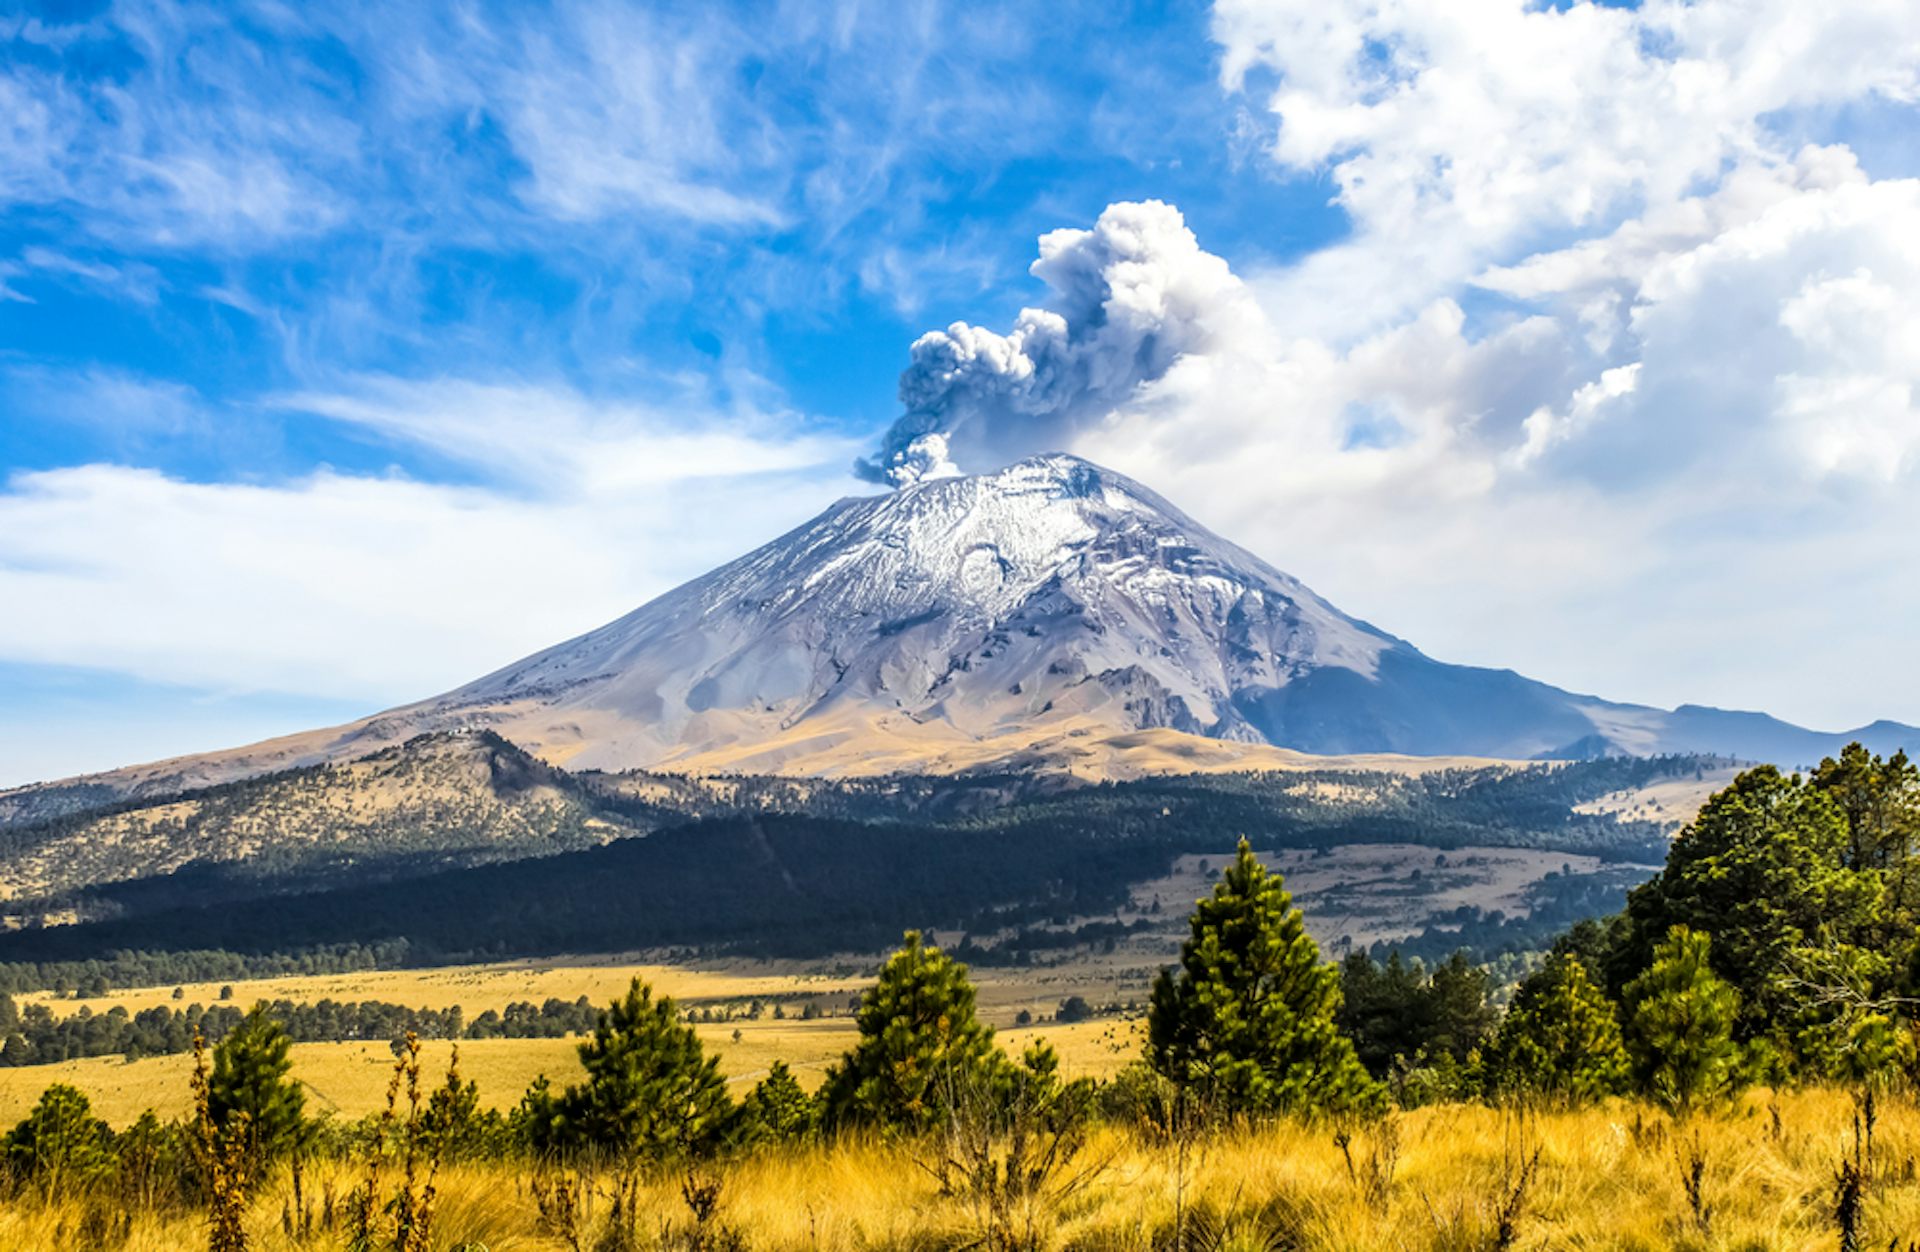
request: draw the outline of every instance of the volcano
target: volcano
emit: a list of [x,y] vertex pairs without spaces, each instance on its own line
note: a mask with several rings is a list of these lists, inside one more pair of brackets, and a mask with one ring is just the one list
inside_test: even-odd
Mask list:
[[1759,715],[1688,706],[1668,711],[1569,692],[1506,670],[1450,665],[1335,607],[1293,577],[1211,532],[1138,482],[1075,457],[1051,453],[991,473],[921,482],[881,496],[843,499],[792,532],[607,624],[441,695],[339,728],[62,783],[97,798],[226,781],[285,767],[363,755],[425,732],[483,728],[567,769],[838,774],[1041,765],[1091,754],[1152,753],[1162,767],[1261,768],[1282,753],[1519,759],[1695,751],[1790,764],[1813,761],[1855,738],[1880,752],[1920,741],[1913,728],[1886,722],[1828,735]]

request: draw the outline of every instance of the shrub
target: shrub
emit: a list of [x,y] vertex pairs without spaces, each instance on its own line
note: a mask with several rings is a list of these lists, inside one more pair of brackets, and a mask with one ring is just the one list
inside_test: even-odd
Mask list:
[[87,1096],[72,1086],[57,1083],[47,1088],[26,1118],[7,1135],[5,1143],[8,1163],[16,1175],[31,1179],[52,1191],[87,1183],[111,1167],[110,1133],[105,1123],[94,1117]]

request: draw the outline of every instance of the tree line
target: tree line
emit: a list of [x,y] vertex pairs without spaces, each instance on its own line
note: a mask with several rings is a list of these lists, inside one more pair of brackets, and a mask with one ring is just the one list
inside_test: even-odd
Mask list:
[[415,959],[409,943],[405,938],[364,943],[355,942],[307,947],[296,951],[241,952],[218,949],[156,950],[114,950],[101,957],[66,961],[0,961],[0,992],[15,994],[36,991],[71,993],[94,998],[116,988],[147,987],[356,972],[404,967]]
[[[196,1037],[217,1043],[241,1025],[247,1012],[235,1004],[155,1006],[131,1012],[121,1005],[99,1014],[86,1007],[59,1017],[44,1003],[19,1007],[11,995],[0,993],[0,1066],[24,1066],[119,1054],[129,1059],[189,1052]],[[597,1011],[587,997],[571,1001],[551,997],[542,1003],[514,1002],[499,1010],[489,1009],[468,1021],[460,1005],[444,1009],[418,1008],[376,1001],[344,1002],[325,999],[316,1002],[272,1001],[263,1009],[295,1043],[399,1039],[410,1033],[426,1039],[555,1038],[587,1032],[597,1019]]]

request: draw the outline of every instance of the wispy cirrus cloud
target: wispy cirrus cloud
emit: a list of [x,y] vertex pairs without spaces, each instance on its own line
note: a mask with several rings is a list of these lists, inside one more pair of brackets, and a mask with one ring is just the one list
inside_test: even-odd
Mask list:
[[[171,334],[206,301],[252,317],[250,363],[279,358],[284,382],[300,388],[329,371],[472,374],[500,360],[618,390],[629,358],[649,356],[648,369],[703,366],[689,340],[720,340],[729,370],[792,371],[768,335],[825,334],[851,307],[905,309],[982,295],[1022,245],[989,219],[1066,189],[1056,174],[1016,191],[1003,173],[1026,161],[1133,162],[1118,101],[1086,114],[1111,73],[1144,67],[1121,18],[1089,3],[1008,23],[1002,16],[926,0],[901,5],[639,6],[616,0],[530,5],[222,5],[122,2],[81,23],[0,22],[0,257],[7,289],[23,301],[80,278],[7,260],[5,237],[128,276],[108,297],[152,304]],[[1070,34],[1090,61],[1060,64],[1046,52]],[[1189,99],[1214,97],[1202,63],[1181,84]]]
[[[780,5],[771,16],[706,5],[677,10],[586,0],[554,6],[483,8],[346,4],[315,9],[123,3],[77,28],[25,21],[0,29],[17,50],[0,75],[10,123],[0,138],[8,155],[0,195],[17,203],[62,204],[97,235],[161,245],[260,248],[291,238],[377,224],[384,231],[434,226],[452,236],[534,231],[541,220],[586,221],[647,215],[650,230],[670,223],[832,236],[882,203],[912,216],[911,197],[942,191],[934,182],[901,178],[935,139],[946,149],[1043,150],[1072,109],[1033,78],[995,75],[1037,36],[923,2],[883,16],[859,6]],[[77,70],[82,54],[122,66],[107,75]]]

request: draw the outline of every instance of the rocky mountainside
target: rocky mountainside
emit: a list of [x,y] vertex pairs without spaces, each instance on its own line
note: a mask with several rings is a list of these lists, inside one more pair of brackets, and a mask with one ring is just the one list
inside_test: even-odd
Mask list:
[[545,764],[488,732],[429,735],[352,760],[300,768],[209,788],[137,800],[0,827],[0,900],[12,922],[58,920],[70,892],[112,883],[167,877],[193,866],[222,876],[381,877],[439,866],[476,864],[590,847],[650,829],[648,805],[636,803],[611,809],[573,775]]
[[1914,729],[1887,722],[1836,735],[1807,731],[1762,715],[1689,707],[1670,712],[1567,692],[1508,671],[1448,665],[1335,608],[1291,576],[1211,533],[1139,483],[1071,456],[1049,454],[992,474],[925,481],[882,496],[842,500],[804,526],[599,628],[440,696],[333,730],[0,795],[0,822],[43,818],[119,796],[153,794],[373,752],[427,732],[485,728],[566,769],[719,771],[835,775],[1151,759],[1158,768],[1260,768],[1300,763],[1287,752],[1500,758],[1702,752],[1791,763],[1812,761],[1857,736],[1879,751],[1920,741]]

